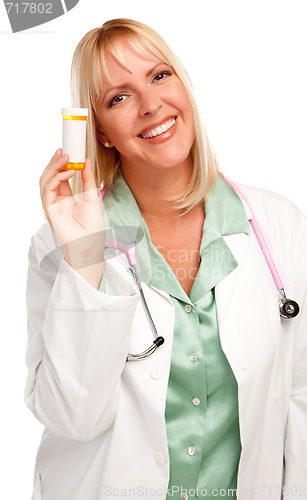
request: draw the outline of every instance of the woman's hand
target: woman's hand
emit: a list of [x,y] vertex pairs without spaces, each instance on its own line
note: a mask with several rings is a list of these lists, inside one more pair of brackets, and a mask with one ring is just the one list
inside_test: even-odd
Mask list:
[[68,155],[62,155],[62,149],[58,149],[40,178],[40,188],[43,207],[48,221],[53,230],[58,243],[63,249],[66,261],[92,285],[98,288],[102,276],[103,268],[104,238],[104,225],[101,199],[95,181],[90,160],[86,160],[85,169],[81,172],[82,192],[74,197],[68,180],[76,173],[72,170],[63,170],[68,161]]

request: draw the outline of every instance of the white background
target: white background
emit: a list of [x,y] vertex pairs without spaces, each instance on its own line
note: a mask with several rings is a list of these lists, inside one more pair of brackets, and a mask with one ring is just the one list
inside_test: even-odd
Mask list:
[[0,428],[1,470],[1,496],[7,500],[30,500],[35,456],[42,428],[22,402],[26,373],[25,361],[26,337],[25,287],[27,268],[27,252],[31,234],[36,231],[43,221],[39,196],[38,181],[43,169],[56,149],[61,146],[61,124],[60,107],[70,105],[69,88],[70,63],[75,46],[87,31],[113,17],[131,17],[149,24],[162,34],[183,61],[193,81],[210,138],[224,172],[231,178],[277,191],[293,201],[307,214],[307,199],[305,190],[307,158],[306,146],[307,126],[307,82],[306,59],[307,37],[306,23],[307,9],[305,0],[190,0],[184,3],[179,0],[131,1],[80,0],[79,4],[65,16],[29,31],[12,34],[3,3],[0,3],[0,77],[1,211],[2,313],[0,364],[1,424]]

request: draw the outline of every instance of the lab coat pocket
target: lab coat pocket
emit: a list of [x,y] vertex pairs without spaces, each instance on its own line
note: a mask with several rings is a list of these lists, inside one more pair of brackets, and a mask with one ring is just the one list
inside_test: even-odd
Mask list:
[[39,474],[38,474],[35,481],[33,490],[33,494],[31,500],[42,500],[41,489],[41,478]]

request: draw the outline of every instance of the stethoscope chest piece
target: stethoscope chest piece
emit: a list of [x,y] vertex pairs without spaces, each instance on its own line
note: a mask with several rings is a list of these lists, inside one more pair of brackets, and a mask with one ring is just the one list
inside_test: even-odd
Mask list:
[[280,316],[284,319],[290,319],[296,317],[298,314],[300,309],[298,304],[294,301],[287,298],[283,289],[280,290],[281,298],[279,304]]

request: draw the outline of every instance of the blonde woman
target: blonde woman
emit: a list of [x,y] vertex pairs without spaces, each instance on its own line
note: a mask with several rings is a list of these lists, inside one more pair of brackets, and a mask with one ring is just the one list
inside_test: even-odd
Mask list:
[[[196,499],[204,497],[250,499],[272,499],[272,495],[307,498],[307,364],[306,305],[307,248],[306,219],[291,203],[272,193],[241,186],[243,201],[221,175],[203,128],[189,79],[179,60],[155,31],[136,21],[117,18],[86,34],[76,48],[72,69],[73,105],[89,109],[86,165],[79,180],[72,170],[64,170],[69,158],[58,149],[40,179],[42,203],[48,221],[33,238],[29,256],[28,300],[29,322],[27,405],[46,428],[37,456],[33,500],[101,500],[110,497]],[[289,294],[300,304],[300,313],[288,321],[280,316],[276,286],[256,237],[249,224],[251,214],[244,197],[249,200]]]

